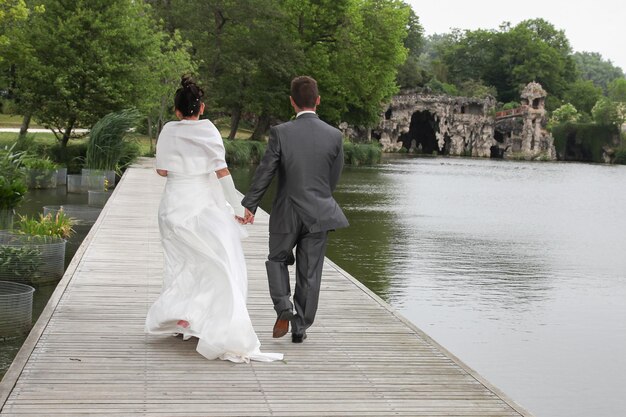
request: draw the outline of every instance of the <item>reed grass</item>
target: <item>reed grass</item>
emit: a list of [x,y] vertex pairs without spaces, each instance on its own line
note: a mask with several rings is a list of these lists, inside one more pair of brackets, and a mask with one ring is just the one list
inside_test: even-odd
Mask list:
[[140,115],[138,111],[133,109],[128,109],[122,111],[108,114],[98,121],[91,129],[87,150],[85,165],[86,168],[97,170],[115,170],[127,147],[125,144],[124,138],[129,130],[135,126]]
[[380,162],[382,155],[382,147],[377,143],[355,143],[346,141],[343,143],[344,153],[344,162],[353,166],[366,165],[374,165]]

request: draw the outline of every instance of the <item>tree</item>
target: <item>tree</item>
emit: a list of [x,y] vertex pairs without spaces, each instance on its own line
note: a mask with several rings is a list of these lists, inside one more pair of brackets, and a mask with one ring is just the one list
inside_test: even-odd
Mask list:
[[547,21],[540,19],[524,21],[513,27],[506,23],[497,30],[453,31],[445,41],[438,44],[439,56],[449,70],[449,82],[459,85],[466,80],[480,81],[486,85],[495,87],[500,101],[506,102],[518,99],[521,88],[531,81],[538,81],[554,97],[561,98],[568,84],[575,80],[575,67],[571,55],[571,48],[563,31],[558,30]]
[[552,112],[548,125],[550,129],[555,126],[559,124],[570,122],[576,122],[580,120],[580,116],[576,108],[570,103],[566,103]]
[[79,127],[89,127],[105,114],[133,106],[139,106],[146,95],[141,63],[148,61],[151,53],[160,45],[149,9],[141,2],[130,0],[80,0],[69,2],[61,0],[44,0],[45,12],[29,16],[28,31],[22,31],[19,41],[20,57],[17,61],[17,93],[24,112],[32,111],[35,118],[54,132],[63,147],[67,145],[73,129]]
[[595,123],[602,125],[609,125],[620,126],[625,122],[626,116],[626,107],[620,103],[617,103],[603,96],[592,109],[592,116]]
[[585,113],[590,115],[592,109],[598,100],[602,95],[602,89],[598,87],[590,80],[585,80],[579,79],[570,85],[562,98],[567,102],[570,103],[577,109]]
[[607,87],[608,93],[608,97],[615,102],[626,103],[626,78],[617,78],[610,82]]
[[171,110],[175,92],[180,85],[181,75],[186,74],[196,74],[197,66],[192,60],[189,52],[191,44],[183,40],[179,32],[175,30],[172,35],[165,32],[158,32],[160,39],[160,44],[151,53],[146,61],[140,64],[143,68],[137,70],[144,76],[143,83],[145,94],[139,108],[146,117],[147,124],[150,141],[150,151],[154,152],[152,139],[157,137]]
[[[10,46],[11,37],[6,34],[13,29],[15,25],[26,20],[30,12],[24,0],[0,0],[0,63],[3,61],[4,49]],[[36,6],[35,10],[39,12],[43,11],[42,6]]]
[[606,94],[609,83],[614,80],[620,78],[624,78],[624,73],[621,68],[616,66],[609,60],[604,60],[600,53],[594,52],[575,52],[573,56],[579,76],[585,80],[590,80],[597,86],[602,88]]
[[[211,93],[210,108],[216,112],[227,112],[232,116],[230,137],[234,137],[241,114],[253,114],[256,121],[253,138],[262,138],[272,119],[287,120],[292,114],[288,99],[290,80],[296,75],[307,74],[318,80],[322,102],[318,113],[327,121],[337,123],[344,120],[358,125],[370,125],[377,122],[382,102],[389,99],[397,90],[396,73],[406,56],[404,41],[409,27],[412,31],[411,45],[417,49],[420,33],[417,18],[409,21],[410,7],[398,0],[191,0],[169,0],[166,5],[163,1],[151,0],[170,30],[179,29],[183,37],[193,44],[194,58],[199,61],[199,74]],[[189,19],[188,9],[196,10],[195,19]]]

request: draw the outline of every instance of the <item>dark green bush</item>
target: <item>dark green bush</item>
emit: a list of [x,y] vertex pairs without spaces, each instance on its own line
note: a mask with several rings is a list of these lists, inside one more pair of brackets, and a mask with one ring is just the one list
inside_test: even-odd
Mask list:
[[620,148],[616,151],[615,156],[614,162],[615,164],[619,164],[626,165],[626,147],[622,147],[624,148]]
[[378,143],[354,143],[345,141],[343,145],[344,151],[344,163],[356,166],[361,165],[373,165],[379,163],[382,155],[382,149]]
[[9,149],[0,151],[0,209],[12,209],[18,206],[24,197],[27,190],[23,171],[21,170],[24,153],[14,152],[14,146]]
[[84,167],[87,150],[87,144],[83,142],[74,142],[70,141],[64,150],[59,142],[47,149],[45,153],[55,162],[67,167],[68,174],[80,174],[83,167]]
[[266,143],[264,142],[247,140],[226,140],[225,138],[224,143],[226,154],[226,160],[228,164],[236,165],[255,164],[259,163],[266,150]]

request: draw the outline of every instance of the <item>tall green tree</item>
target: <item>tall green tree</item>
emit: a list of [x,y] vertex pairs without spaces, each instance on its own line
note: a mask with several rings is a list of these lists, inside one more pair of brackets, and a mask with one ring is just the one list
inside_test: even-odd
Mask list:
[[605,60],[598,52],[575,52],[573,56],[579,76],[585,80],[590,80],[597,86],[602,88],[606,94],[609,83],[614,80],[620,78],[624,78],[624,73],[622,69],[614,65],[610,60]]
[[146,95],[141,63],[148,61],[151,53],[159,46],[159,39],[155,31],[150,11],[143,3],[132,0],[41,0],[46,11],[30,15],[27,29],[19,35],[20,56],[15,63],[17,68],[17,93],[24,111],[32,111],[34,118],[54,132],[64,148],[74,128],[89,127],[105,114],[131,106],[138,106]]
[[445,41],[438,44],[438,54],[449,70],[449,81],[458,85],[465,80],[479,80],[486,85],[496,87],[499,101],[507,102],[518,100],[521,89],[530,81],[538,81],[552,95],[561,98],[569,83],[575,80],[575,66],[571,55],[571,48],[565,34],[543,19],[534,19],[524,21],[513,27],[505,23],[497,30],[454,31]]
[[[357,124],[366,125],[376,123],[381,104],[398,90],[395,81],[397,69],[405,60],[406,50],[403,44],[409,27],[417,31],[416,22],[409,22],[410,7],[397,0],[193,0],[186,1],[174,0],[166,1],[150,0],[171,30],[179,29],[184,38],[193,44],[194,57],[200,62],[199,73],[202,81],[207,85],[211,99],[210,106],[213,110],[227,112],[232,116],[230,137],[234,137],[241,114],[253,114],[256,121],[253,138],[260,138],[266,131],[272,119],[285,120],[292,116],[288,98],[290,81],[295,75],[306,74],[315,77],[319,83],[322,102],[319,112],[327,120],[335,123],[344,120]],[[194,10],[194,19],[189,18],[189,9]],[[419,40],[413,37],[413,44]]]
[[576,109],[589,115],[591,115],[591,110],[602,95],[602,89],[594,84],[593,81],[589,80],[578,79],[577,81],[569,85],[563,97],[564,101],[572,104]]
[[141,101],[138,105],[139,110],[145,115],[150,141],[151,153],[154,149],[152,139],[156,139],[162,127],[169,119],[169,115],[173,113],[173,100],[176,90],[180,87],[181,75],[186,74],[193,74],[197,72],[197,67],[190,54],[191,44],[183,39],[178,31],[174,31],[171,35],[164,31],[156,30],[161,42],[153,48],[145,61],[138,63],[138,70],[143,77],[141,84],[144,90]]
[[608,97],[615,102],[626,103],[626,78],[617,78],[610,82],[607,87],[608,93]]
[[[30,14],[30,10],[27,6],[25,0],[0,0],[0,64],[3,60],[3,56],[6,52],[6,48],[10,45],[11,37],[7,34],[18,24],[26,20]],[[43,10],[41,6],[36,6],[36,10],[41,12]]]

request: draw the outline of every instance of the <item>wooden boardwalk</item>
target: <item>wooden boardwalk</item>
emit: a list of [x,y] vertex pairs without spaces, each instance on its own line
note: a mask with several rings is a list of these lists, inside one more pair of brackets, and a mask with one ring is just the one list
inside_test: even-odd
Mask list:
[[169,336],[150,336],[143,333],[144,318],[161,285],[162,255],[156,218],[157,208],[164,181],[150,169],[134,168],[128,170],[75,257],[38,322],[0,385],[1,416],[355,416],[531,416],[520,407],[395,312],[384,302],[331,262],[326,261],[317,320],[304,344],[292,344],[289,337],[271,339],[271,331],[275,318],[268,293],[265,272],[268,216],[260,213],[244,245],[249,272],[249,310],[264,351],[285,353],[284,362],[239,364],[221,361],[208,361],[195,352],[195,342]]

